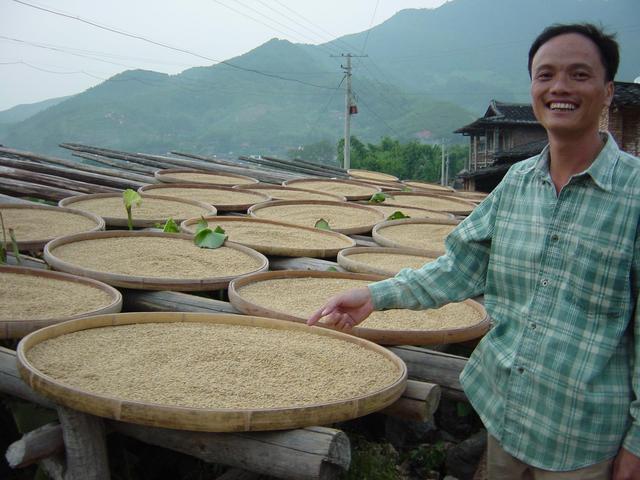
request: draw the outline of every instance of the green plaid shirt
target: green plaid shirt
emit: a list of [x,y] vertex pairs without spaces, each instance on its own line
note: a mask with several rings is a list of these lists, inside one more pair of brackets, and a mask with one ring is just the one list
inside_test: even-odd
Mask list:
[[621,445],[640,457],[640,308],[638,304],[640,275],[640,160],[621,151],[610,135],[602,151],[586,171],[573,177],[557,197],[549,173],[547,148],[539,155],[514,165],[496,189],[446,238],[446,255],[416,270],[405,269],[395,277],[369,286],[376,309],[395,308],[432,308],[485,293],[485,304],[494,326],[480,342],[460,377],[468,398],[490,432],[508,453],[533,466],[556,471],[573,470],[615,457]]

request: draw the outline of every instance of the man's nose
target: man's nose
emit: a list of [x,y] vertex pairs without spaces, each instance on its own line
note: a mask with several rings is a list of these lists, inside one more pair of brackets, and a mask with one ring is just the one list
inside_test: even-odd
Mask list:
[[555,75],[552,81],[551,88],[551,93],[559,93],[557,94],[567,93],[569,89],[569,84],[568,79],[566,75],[560,73],[560,74]]

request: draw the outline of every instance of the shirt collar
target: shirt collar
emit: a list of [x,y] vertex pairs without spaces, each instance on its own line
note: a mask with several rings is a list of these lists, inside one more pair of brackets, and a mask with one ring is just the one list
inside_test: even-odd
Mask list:
[[[602,149],[596,158],[586,170],[573,176],[578,177],[589,175],[597,186],[606,191],[612,191],[612,180],[614,168],[617,163],[619,148],[611,134],[607,132],[604,136],[605,143]],[[551,182],[551,178],[549,168],[549,145],[546,145],[539,155],[537,160],[529,170],[535,170],[540,177]]]

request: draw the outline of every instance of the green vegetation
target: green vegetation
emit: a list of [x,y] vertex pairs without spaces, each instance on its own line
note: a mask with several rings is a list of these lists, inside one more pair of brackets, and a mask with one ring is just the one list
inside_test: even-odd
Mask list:
[[194,237],[194,244],[201,248],[215,249],[221,247],[228,237],[225,231],[222,227],[218,226],[213,230],[208,226],[208,222],[201,216],[201,220],[197,223],[195,236]]
[[331,230],[329,223],[323,218],[322,218],[315,222],[314,227],[318,229],[327,230]]
[[128,222],[128,226],[129,230],[133,230],[132,207],[134,204],[138,206],[142,203],[142,197],[135,191],[131,189],[126,189],[123,193],[123,202],[127,215]]
[[388,217],[387,216],[387,220],[396,220],[401,219],[412,218],[409,216],[404,214],[404,213],[400,211],[396,211]]
[[[416,140],[405,143],[387,137],[383,138],[379,144],[365,144],[356,137],[352,135],[351,140],[351,168],[364,169],[391,174],[403,179],[420,180],[430,182],[439,182],[441,174],[442,151],[439,145],[420,144]],[[463,169],[468,154],[468,147],[461,145],[448,146],[450,179]],[[343,159],[342,154],[344,141],[340,140],[337,147],[340,163]],[[381,201],[372,198],[374,203]]]
[[169,218],[165,223],[163,227],[162,228],[163,232],[168,233],[177,233],[181,232],[179,227],[172,218]]

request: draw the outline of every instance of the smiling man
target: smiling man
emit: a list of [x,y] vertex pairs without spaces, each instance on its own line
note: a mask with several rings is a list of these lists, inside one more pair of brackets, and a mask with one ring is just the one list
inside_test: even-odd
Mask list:
[[308,320],[309,325],[326,316],[325,323],[347,330],[367,317],[374,310],[394,308],[433,308],[484,293],[486,306],[494,325],[472,354],[460,378],[467,396],[489,431],[488,470],[490,480],[517,479],[640,479],[640,314],[639,299],[640,265],[640,160],[619,150],[612,136],[599,132],[600,115],[613,99],[613,82],[619,59],[616,40],[591,24],[549,26],[533,43],[528,56],[534,114],[547,131],[550,144],[539,155],[514,165],[489,197],[447,237],[445,255],[417,270],[404,269],[396,277],[333,297]]

